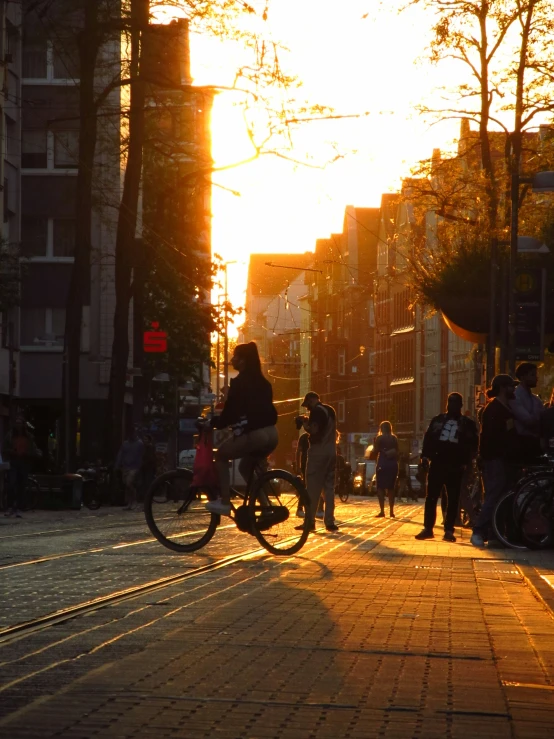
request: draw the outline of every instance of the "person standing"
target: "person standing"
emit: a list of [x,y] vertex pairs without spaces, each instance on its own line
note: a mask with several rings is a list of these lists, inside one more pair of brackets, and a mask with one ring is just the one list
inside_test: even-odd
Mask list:
[[115,468],[121,470],[123,484],[125,488],[126,505],[123,510],[133,510],[136,504],[138,476],[142,466],[144,451],[144,445],[141,439],[137,435],[135,427],[133,425],[130,430],[127,438],[123,443],[119,451],[116,461]]
[[384,517],[385,495],[388,495],[390,517],[395,518],[394,509],[396,481],[398,474],[398,439],[392,432],[392,424],[388,421],[383,421],[379,428],[379,433],[374,442],[370,458],[376,459],[376,482],[380,511],[376,517]]
[[529,362],[522,362],[516,369],[516,376],[519,383],[515,389],[513,399],[509,402],[510,409],[515,417],[515,426],[519,439],[518,457],[521,462],[528,462],[541,453],[540,433],[541,417],[544,411],[542,400],[531,391],[538,385],[538,372],[536,364]]
[[315,515],[322,490],[324,494],[325,503],[324,522],[327,531],[335,531],[339,529],[334,520],[335,500],[335,482],[337,447],[336,441],[337,433],[336,414],[332,406],[322,403],[317,393],[310,391],[305,396],[302,405],[310,411],[309,417],[304,419],[303,425],[309,436],[309,444],[306,471],[307,490],[311,505],[309,526],[310,530],[315,530]]
[[475,422],[469,417],[462,415],[463,399],[460,393],[453,392],[448,395],[446,413],[440,414],[432,419],[424,437],[422,452],[422,464],[428,467],[427,490],[424,513],[424,529],[414,537],[419,540],[434,538],[433,528],[436,522],[437,503],[444,487],[447,492],[447,503],[444,521],[444,541],[455,542],[454,528],[459,506],[461,485],[465,470],[477,453],[478,441],[478,431]]
[[517,384],[510,375],[501,374],[494,377],[487,396],[493,400],[485,407],[482,418],[479,452],[482,467],[485,496],[484,502],[474,527],[470,541],[473,546],[481,548],[489,537],[492,517],[496,504],[504,492],[508,489],[510,482],[510,463],[517,455],[519,443],[512,406],[512,402],[515,396],[515,388]]
[[[309,444],[309,435],[304,431],[299,438],[297,444],[295,462],[295,473],[301,478],[305,485],[306,483],[306,471],[307,459]],[[299,502],[296,515],[300,518],[304,518],[304,510],[302,504]]]
[[28,430],[25,418],[21,415],[17,415],[14,426],[8,433],[4,440],[2,447],[2,458],[10,464],[8,496],[8,509],[4,516],[14,516],[18,518],[22,517],[21,510],[24,506],[26,486],[32,460],[38,456],[38,451],[32,435]]

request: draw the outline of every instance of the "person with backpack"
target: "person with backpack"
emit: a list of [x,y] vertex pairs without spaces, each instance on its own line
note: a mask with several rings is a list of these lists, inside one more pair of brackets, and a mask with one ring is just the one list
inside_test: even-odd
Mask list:
[[424,529],[414,537],[420,540],[434,538],[433,528],[435,524],[437,503],[445,486],[447,493],[447,505],[444,522],[444,541],[455,542],[454,528],[459,506],[462,479],[467,466],[477,454],[478,442],[478,431],[475,422],[470,418],[462,414],[463,399],[460,393],[454,392],[448,395],[446,413],[440,414],[432,419],[425,434],[422,449],[422,465],[428,468],[427,489],[424,513]]
[[309,435],[309,445],[306,469],[307,492],[311,502],[309,528],[315,531],[315,515],[322,490],[324,494],[325,503],[324,522],[327,531],[337,531],[338,527],[335,522],[334,516],[335,504],[335,479],[337,459],[337,424],[336,413],[332,406],[322,403],[318,394],[313,391],[308,391],[301,405],[309,410],[309,417],[303,417],[303,426]]

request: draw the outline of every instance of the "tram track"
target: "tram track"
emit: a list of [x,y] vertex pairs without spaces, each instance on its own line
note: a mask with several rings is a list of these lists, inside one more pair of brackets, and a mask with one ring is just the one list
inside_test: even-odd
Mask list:
[[[0,630],[0,648],[18,638],[29,635],[44,629],[119,603],[177,584],[255,557],[267,553],[263,547],[256,547],[218,559],[213,562],[179,573],[123,589],[42,615],[30,620],[11,625]],[[377,533],[390,527],[390,523],[386,526],[381,525],[384,519],[375,520],[371,517],[373,525],[369,527]],[[368,518],[368,513],[342,520],[342,525],[349,524]],[[402,519],[394,519],[395,523],[402,525]],[[281,558],[276,558],[276,562],[282,562]]]

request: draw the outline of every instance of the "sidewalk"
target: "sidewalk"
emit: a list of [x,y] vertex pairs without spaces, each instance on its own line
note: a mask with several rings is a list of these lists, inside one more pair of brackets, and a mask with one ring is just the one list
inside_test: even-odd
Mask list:
[[554,585],[554,552],[541,553],[477,550],[470,545],[468,531],[455,543],[413,540],[422,523],[422,506],[404,507],[413,517],[384,522],[378,532],[368,520],[346,526],[337,536],[315,535],[300,556],[283,561],[265,556],[228,568],[210,597],[193,597],[193,589],[173,588],[134,602],[156,612],[156,631],[144,627],[136,637],[135,653],[118,657],[117,646],[106,650],[104,664],[60,692],[27,707],[0,722],[0,733],[12,737],[97,737],[268,739],[368,739],[379,737],[526,739],[551,737],[554,730],[554,615],[536,588],[539,580],[549,592],[548,577]]

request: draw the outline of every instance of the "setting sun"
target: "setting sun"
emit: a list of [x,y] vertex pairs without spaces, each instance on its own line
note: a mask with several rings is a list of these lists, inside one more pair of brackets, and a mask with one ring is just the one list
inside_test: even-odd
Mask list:
[[[291,159],[311,165],[298,164],[267,154],[250,163],[218,172],[217,167],[227,167],[254,155],[240,109],[235,106],[237,93],[222,91],[216,98],[212,117],[213,151],[216,168],[213,177],[213,250],[225,260],[239,260],[229,269],[231,300],[237,305],[243,304],[248,257],[251,252],[302,252],[314,249],[315,239],[340,228],[345,205],[376,206],[382,193],[396,188],[418,159],[428,157],[434,147],[450,144],[456,133],[455,122],[430,129],[414,110],[418,101],[430,99],[441,78],[428,64],[415,62],[426,46],[426,23],[419,8],[398,15],[394,3],[380,8],[366,0],[355,0],[341,5],[315,0],[284,0],[270,5],[264,33],[290,49],[281,53],[281,64],[287,72],[297,75],[302,85],[296,92],[298,99],[331,107],[342,119],[307,122],[292,127],[293,147],[288,153]],[[191,35],[194,84],[232,85],[235,70],[247,59],[246,52],[234,42]]]

